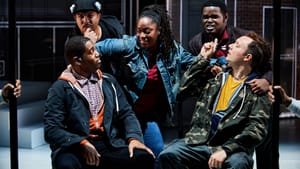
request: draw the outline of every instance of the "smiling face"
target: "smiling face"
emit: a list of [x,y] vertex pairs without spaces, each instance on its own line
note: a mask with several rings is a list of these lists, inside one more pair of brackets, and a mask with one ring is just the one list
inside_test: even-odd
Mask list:
[[156,48],[158,44],[158,40],[160,33],[157,23],[155,23],[151,18],[144,16],[146,17],[142,17],[138,20],[137,27],[137,33],[136,33],[139,43],[142,48],[146,48],[151,50]]
[[76,22],[76,23],[82,34],[84,34],[88,28],[90,28],[94,31],[98,29],[99,22],[101,17],[101,13],[99,13],[95,11],[81,11],[83,12],[78,12],[75,14],[74,15],[74,19]]
[[227,24],[227,15],[224,16],[222,12],[221,11],[220,7],[210,6],[208,6],[203,8],[202,17],[201,19],[204,32],[208,33],[219,34],[223,33],[224,30]]

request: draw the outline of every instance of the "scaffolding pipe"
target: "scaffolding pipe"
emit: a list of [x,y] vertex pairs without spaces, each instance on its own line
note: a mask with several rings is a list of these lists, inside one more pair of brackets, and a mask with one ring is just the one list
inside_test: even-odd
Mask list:
[[[281,33],[281,0],[273,0],[273,52],[273,85],[280,85],[280,57],[281,49],[280,45]],[[275,103],[273,104],[272,129],[272,169],[279,169],[279,122],[280,106],[279,99],[275,99]],[[275,89],[275,98],[279,98],[280,96]]]
[[[16,70],[17,64],[16,60],[17,56],[16,37],[16,13],[15,0],[9,0],[8,3],[8,32],[8,47],[9,45],[8,54],[8,62],[9,68],[8,66],[9,72],[8,70],[9,76],[9,81],[10,83],[15,85],[16,81]],[[17,100],[15,96],[13,94],[13,90],[11,90],[9,94],[9,106],[10,128],[10,149],[11,169],[18,169],[18,132],[17,111]]]

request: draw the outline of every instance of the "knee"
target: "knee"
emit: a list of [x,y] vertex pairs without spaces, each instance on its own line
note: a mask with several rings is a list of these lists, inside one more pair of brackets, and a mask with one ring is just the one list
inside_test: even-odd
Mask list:
[[70,153],[65,153],[67,154],[62,154],[58,156],[57,156],[53,162],[53,168],[58,169],[78,169],[82,168],[82,165],[79,159],[74,155]]
[[225,163],[226,163],[226,164],[229,168],[233,168],[248,169],[253,168],[253,162],[254,164],[252,157],[248,155],[245,153],[235,153],[237,154],[233,154],[228,158],[227,159]]
[[176,159],[176,155],[174,153],[170,152],[163,152],[165,151],[161,152],[159,156],[158,157],[158,162],[160,163],[164,163],[170,161],[172,161]]
[[55,165],[56,166],[52,168],[59,169],[77,169],[81,168],[81,165],[80,164],[76,164],[72,162],[68,161],[63,161],[65,162],[58,162],[60,163],[56,162]]
[[145,145],[151,149],[155,155],[156,156],[158,156],[163,149],[164,147],[164,142],[160,131],[158,125],[154,122],[148,122],[147,125],[147,127],[145,131],[144,138]]
[[153,169],[154,167],[154,162],[155,160],[152,155],[142,150],[135,150],[134,154],[135,158],[134,157],[136,165],[135,163],[136,168]]
[[[157,163],[158,168],[163,169],[171,168],[176,167],[180,167],[179,166],[180,161],[179,160],[175,160],[177,159],[175,154],[170,152],[164,152],[164,151],[158,156]],[[173,166],[173,167],[170,167],[172,166]]]
[[155,145],[149,147],[153,152],[156,157],[158,157],[161,152],[163,151],[163,146],[165,145],[159,144]]

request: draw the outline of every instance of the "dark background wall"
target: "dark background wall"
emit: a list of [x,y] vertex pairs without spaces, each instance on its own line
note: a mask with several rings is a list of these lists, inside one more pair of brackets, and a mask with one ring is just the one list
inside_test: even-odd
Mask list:
[[[17,27],[20,34],[19,38],[20,50],[20,76],[22,80],[48,81],[52,81],[56,79],[58,75],[65,65],[63,57],[63,46],[65,39],[73,24],[73,18],[69,11],[72,0],[16,0],[17,23]],[[201,5],[205,0],[190,0],[186,1],[172,0],[172,4],[166,4],[167,0],[151,0],[147,1],[127,0],[99,0],[103,2],[103,8],[104,14],[117,16],[124,25],[127,34],[134,34],[137,16],[140,10],[146,5],[156,3],[171,7],[170,13],[172,21],[173,31],[177,40],[181,42],[184,47],[187,47],[188,40],[202,29],[200,25],[201,14],[200,13]],[[226,0],[229,13],[229,24],[233,24],[236,17],[236,26],[247,29],[253,30],[260,34],[263,34],[263,6],[272,6],[272,0],[256,0],[252,1],[244,0]],[[7,22],[8,14],[7,8],[8,4],[8,0],[0,0],[0,69],[0,79],[8,79],[8,65],[5,64],[7,59],[7,50],[8,26]],[[297,53],[296,60],[298,66],[300,61],[300,47],[299,43],[300,25],[300,19],[297,15],[297,22],[295,26],[296,32],[296,47],[294,53]],[[292,7],[299,10],[300,0],[281,0],[283,9]],[[291,26],[291,18],[282,18],[282,26]],[[295,83],[297,85],[296,96],[300,97],[300,83]],[[286,33],[281,32],[284,40],[288,43],[293,41],[285,38]],[[272,24],[267,25],[269,34],[272,29]],[[300,82],[300,77],[296,75],[295,82]],[[297,66],[296,74],[300,74],[300,68]],[[236,1],[236,16],[234,16],[234,7]],[[286,81],[285,83],[289,84],[292,82]],[[283,47],[282,51],[288,50]]]

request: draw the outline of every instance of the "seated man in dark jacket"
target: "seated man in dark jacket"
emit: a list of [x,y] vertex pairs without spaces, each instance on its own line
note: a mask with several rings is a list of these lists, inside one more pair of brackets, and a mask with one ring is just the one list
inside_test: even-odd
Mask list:
[[70,64],[62,73],[56,82],[50,87],[45,108],[44,118],[45,132],[45,139],[50,144],[52,161],[53,168],[60,169],[87,169],[91,168],[106,169],[119,169],[124,168],[137,169],[144,168],[153,169],[154,161],[154,156],[151,150],[143,144],[142,130],[136,117],[119,85],[113,77],[107,74],[103,73],[99,70],[101,62],[99,55],[94,46],[94,42],[88,38],[81,36],[74,36],[68,40],[65,46],[65,55]]
[[[234,42],[238,38],[243,35],[250,31],[231,26],[229,23],[230,18],[227,7],[223,0],[207,0],[202,5],[200,14],[201,16],[201,23],[202,31],[193,37],[189,42],[189,50],[192,54],[197,55],[200,51],[201,48],[204,43],[212,41],[216,38],[218,39],[218,43],[214,54],[210,60],[211,64],[211,71],[215,74],[219,73],[226,65],[226,58],[228,50],[228,45]],[[269,131],[263,143],[259,145],[256,149],[256,159],[257,169],[261,169],[272,168],[272,153],[270,153],[272,146],[272,115],[270,119]],[[268,67],[261,77],[256,78],[248,82],[254,92],[258,93],[262,93],[268,91],[268,87],[272,82],[272,76],[271,63],[269,63]],[[183,113],[186,114],[187,110],[188,108],[183,109]],[[193,102],[189,104],[195,104],[195,97]]]

